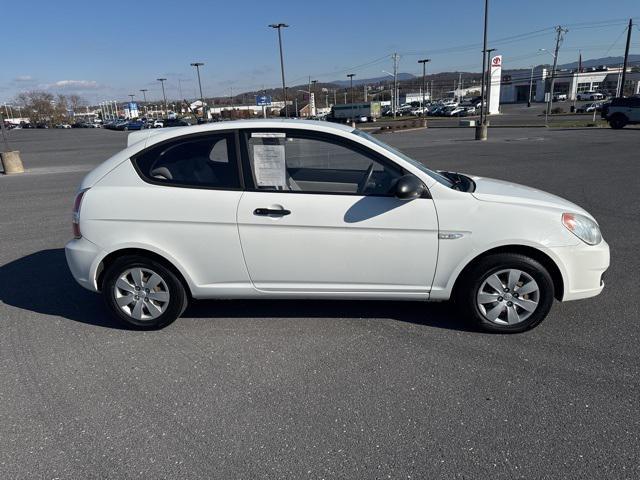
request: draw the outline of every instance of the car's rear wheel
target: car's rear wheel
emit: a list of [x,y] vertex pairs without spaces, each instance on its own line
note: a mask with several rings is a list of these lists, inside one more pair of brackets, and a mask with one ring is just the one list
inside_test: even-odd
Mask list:
[[537,261],[524,255],[511,253],[493,254],[481,259],[466,272],[455,292],[455,301],[468,318],[485,331],[504,333],[518,333],[532,328],[541,322],[547,315],[552,305],[554,296],[554,286],[552,278],[544,266]]
[[108,307],[118,319],[131,327],[139,329],[157,329],[168,325],[178,318],[184,311],[188,303],[188,298],[181,282],[171,270],[161,263],[152,259],[136,255],[134,256],[123,256],[112,263],[105,272],[102,292]]
[[624,115],[620,114],[615,114],[609,119],[609,123],[612,129],[622,129],[627,123],[627,119]]

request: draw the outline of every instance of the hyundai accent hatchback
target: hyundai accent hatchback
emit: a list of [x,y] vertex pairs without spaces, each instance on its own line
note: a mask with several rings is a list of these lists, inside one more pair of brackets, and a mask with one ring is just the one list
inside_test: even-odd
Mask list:
[[289,120],[252,120],[130,133],[127,147],[86,175],[76,196],[73,214],[74,239],[66,245],[66,256],[72,274],[81,286],[103,294],[109,309],[122,321],[139,328],[161,328],[180,316],[191,299],[309,298],[444,301],[452,298],[468,318],[487,331],[520,332],[539,324],[548,313],[555,298],[564,301],[596,296],[603,290],[603,275],[609,264],[609,249],[594,218],[578,206],[556,196],[509,182],[448,172],[436,172],[360,130],[324,122]]

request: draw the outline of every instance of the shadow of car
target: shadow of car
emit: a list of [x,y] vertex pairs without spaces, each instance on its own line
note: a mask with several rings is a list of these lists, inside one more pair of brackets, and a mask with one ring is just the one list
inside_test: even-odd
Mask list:
[[[64,248],[38,251],[0,266],[0,301],[8,305],[39,314],[57,316],[78,322],[106,328],[128,330],[129,328],[112,317],[104,305],[101,297],[77,285],[67,267]],[[330,318],[391,319],[414,324],[447,329],[479,332],[473,325],[462,320],[451,304],[401,301],[368,301],[278,300],[203,300],[192,303],[183,316],[187,318]],[[29,284],[29,290],[22,287]]]

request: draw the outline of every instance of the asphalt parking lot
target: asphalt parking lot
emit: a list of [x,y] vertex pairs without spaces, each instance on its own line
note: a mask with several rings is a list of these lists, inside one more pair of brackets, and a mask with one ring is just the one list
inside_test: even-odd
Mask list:
[[87,170],[124,146],[125,133],[102,130],[14,130],[8,135],[13,148],[21,150],[28,174],[0,178],[0,479],[169,478],[412,478],[635,479],[640,477],[640,371],[639,352],[640,285],[638,248],[640,235],[640,130],[495,128],[484,143],[474,142],[472,129],[426,129],[379,136],[434,168],[473,173],[522,183],[558,194],[588,209],[598,220],[613,255],[605,290],[598,298],[556,305],[545,322],[528,333],[504,336],[479,333],[463,322],[449,305],[395,302],[221,301],[197,302],[178,321],[159,332],[126,331],[110,319],[99,297],[76,286],[67,269],[62,248],[71,235],[70,212],[76,187]]

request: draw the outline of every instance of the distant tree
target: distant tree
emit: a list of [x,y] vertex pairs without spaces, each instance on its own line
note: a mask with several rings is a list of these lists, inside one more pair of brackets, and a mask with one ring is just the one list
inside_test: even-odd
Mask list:
[[69,116],[69,108],[74,109],[86,103],[82,97],[75,95],[66,96],[62,94],[55,95],[49,92],[38,90],[19,93],[15,99],[15,103],[23,108],[23,116],[28,117],[32,123],[47,123],[52,124],[70,121]]

